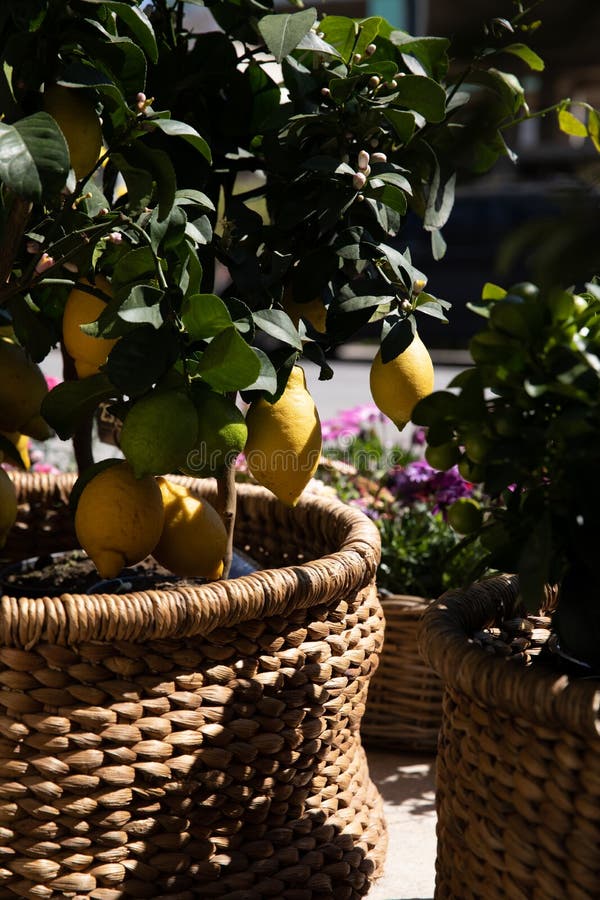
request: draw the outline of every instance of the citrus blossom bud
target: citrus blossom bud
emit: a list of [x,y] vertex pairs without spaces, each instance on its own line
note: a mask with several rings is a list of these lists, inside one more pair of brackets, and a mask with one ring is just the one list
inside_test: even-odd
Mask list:
[[370,157],[369,154],[366,150],[361,150],[358,155],[358,168],[363,171],[368,167]]
[[383,163],[387,162],[387,157],[385,153],[381,152],[376,152],[371,155],[371,162],[378,163]]
[[356,172],[353,177],[353,185],[358,191],[365,186],[367,178],[363,172]]

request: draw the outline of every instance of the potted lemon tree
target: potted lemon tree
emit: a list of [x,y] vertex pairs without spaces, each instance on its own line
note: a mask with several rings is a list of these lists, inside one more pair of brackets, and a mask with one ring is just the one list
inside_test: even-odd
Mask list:
[[[0,305],[7,320],[0,347],[3,374],[0,417],[2,452],[14,460],[19,433],[73,439],[80,477],[16,474],[0,479],[5,560],[83,547],[94,565],[92,586],[58,579],[59,563],[50,556],[56,584],[17,598],[14,580],[4,591],[1,621],[3,782],[2,823],[8,848],[2,871],[4,890],[17,896],[276,896],[363,895],[378,872],[385,849],[381,801],[370,780],[358,730],[382,638],[382,618],[374,584],[380,542],[371,523],[338,502],[299,498],[317,464],[321,440],[317,412],[304,384],[300,356],[331,377],[325,352],[372,319],[381,320],[381,354],[374,363],[373,391],[387,414],[402,425],[415,401],[432,387],[430,360],[415,331],[418,315],[444,315],[447,305],[429,295],[402,242],[402,223],[410,207],[431,233],[434,255],[444,250],[440,231],[451,211],[456,173],[464,167],[463,129],[479,134],[471,164],[479,172],[507,151],[501,131],[528,114],[520,81],[491,65],[506,51],[537,67],[540,61],[501,22],[466,73],[450,74],[447,40],[408,35],[378,17],[357,21],[307,10],[278,13],[268,4],[211,3],[209,28],[197,34],[185,19],[184,3],[37,0],[2,8]],[[122,421],[122,461],[96,465],[90,451],[90,420],[102,402]],[[65,381],[47,393],[37,366],[56,345],[64,352]],[[234,542],[256,561],[261,571],[227,580]],[[159,567],[155,581],[136,590],[131,568],[152,555]],[[259,485],[235,487],[235,460],[242,448]],[[483,85],[484,127],[467,91],[459,90],[466,78]],[[397,377],[405,403],[395,408],[388,385]]]
[[488,283],[478,312],[485,318],[471,345],[472,366],[456,379],[453,390],[432,394],[417,405],[413,419],[428,426],[431,445],[451,448],[470,469],[472,478],[483,485],[489,501],[472,507],[462,526],[468,541],[477,536],[486,551],[480,563],[503,573],[460,591],[447,592],[425,615],[420,636],[422,652],[445,682],[444,718],[439,743],[437,896],[462,897],[483,889],[488,897],[510,893],[541,896],[594,895],[600,883],[600,869],[590,838],[597,822],[589,786],[597,778],[600,756],[598,717],[599,631],[594,557],[598,531],[598,508],[594,476],[598,436],[598,372],[600,291],[595,279],[580,290],[516,284],[507,290]]

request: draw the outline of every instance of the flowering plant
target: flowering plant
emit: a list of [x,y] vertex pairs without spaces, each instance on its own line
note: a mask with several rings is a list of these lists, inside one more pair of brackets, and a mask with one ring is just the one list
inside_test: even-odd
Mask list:
[[404,593],[434,598],[448,588],[468,581],[483,552],[477,541],[464,542],[447,521],[448,511],[457,500],[474,497],[477,493],[475,486],[463,478],[455,465],[445,472],[435,468],[423,457],[424,433],[421,429],[414,431],[407,445],[386,441],[384,420],[374,404],[366,404],[342,411],[339,415],[323,423],[324,451],[326,457],[317,473],[319,478],[349,504],[360,508],[373,520],[381,535],[382,557],[378,574],[378,588],[389,593]]

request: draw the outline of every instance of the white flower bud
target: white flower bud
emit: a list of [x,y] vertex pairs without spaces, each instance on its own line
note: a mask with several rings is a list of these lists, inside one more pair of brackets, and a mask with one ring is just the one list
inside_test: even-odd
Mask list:
[[321,90],[321,94],[325,97],[329,97],[331,96],[331,92],[329,88],[324,86]]
[[377,88],[381,84],[381,80],[378,76],[374,75],[369,78],[368,84],[369,86],[370,87],[374,89]]
[[366,175],[362,172],[356,172],[353,177],[353,185],[356,190],[362,189],[366,183],[367,179]]
[[369,153],[365,150],[361,150],[358,155],[358,169],[364,171],[369,164],[369,160],[370,158]]
[[371,155],[371,162],[376,163],[383,163],[387,162],[387,157],[385,153],[381,152],[376,152]]
[[366,48],[365,53],[367,56],[371,56],[375,53],[377,48],[375,44],[371,43]]

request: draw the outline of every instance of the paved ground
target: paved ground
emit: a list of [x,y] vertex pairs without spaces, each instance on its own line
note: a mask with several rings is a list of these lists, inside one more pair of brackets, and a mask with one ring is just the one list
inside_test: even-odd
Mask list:
[[[399,752],[367,748],[371,774],[383,797],[389,833],[389,848],[383,876],[368,893],[368,900],[429,900],[433,897],[435,856],[436,851],[434,794],[435,760],[431,755],[411,755]],[[363,347],[350,349],[349,358],[333,361],[334,379],[328,382],[319,382],[316,367],[306,366],[307,380],[323,420],[345,409],[371,401],[368,382],[369,361]],[[433,360],[436,364],[436,388],[443,388],[464,363],[464,357],[444,356],[440,354]],[[45,449],[47,455],[59,468],[69,468],[72,464],[69,446],[53,440]],[[60,359],[54,354],[44,366],[47,374],[60,377]],[[115,450],[105,445],[96,445],[95,458],[114,454]]]

